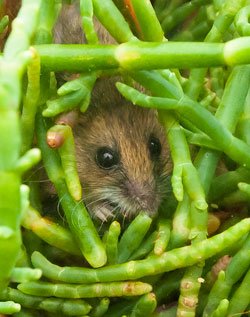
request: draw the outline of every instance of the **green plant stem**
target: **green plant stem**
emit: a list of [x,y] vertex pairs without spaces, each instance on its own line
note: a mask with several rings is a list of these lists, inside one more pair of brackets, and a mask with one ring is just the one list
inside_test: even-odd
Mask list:
[[11,277],[11,281],[17,283],[27,282],[33,280],[39,280],[42,275],[42,271],[40,270],[30,268],[26,268],[20,267],[21,268],[16,267],[12,270]]
[[215,311],[213,312],[211,316],[214,317],[224,317],[228,316],[228,311],[229,301],[226,299],[222,299]]
[[88,303],[83,300],[57,299],[59,298],[48,298],[36,296],[32,296],[24,294],[18,290],[11,288],[7,288],[5,291],[4,296],[6,300],[12,300],[18,303],[23,307],[28,308],[32,308],[40,310],[44,310],[59,315],[63,314],[67,316],[81,316],[86,314],[90,311],[91,307]]
[[211,139],[206,136],[206,135],[199,133],[193,133],[188,130],[184,128],[184,132],[188,142],[191,144],[196,145],[200,147],[205,147],[214,150],[219,150],[214,144]]
[[233,206],[241,205],[243,204],[247,204],[249,201],[249,194],[245,191],[241,190],[243,189],[241,187],[240,190],[238,190],[225,197],[217,203],[219,207],[225,208],[227,209],[232,207]]
[[[237,13],[244,4],[245,0],[225,0],[224,4],[216,18],[210,31],[207,35],[204,41],[207,42],[221,42],[223,35],[233,21],[234,18]],[[185,91],[187,95],[195,100],[197,100],[204,82],[204,79],[207,71],[207,67],[203,69],[195,69],[191,70],[189,80],[186,86],[186,90]]]
[[109,307],[110,301],[108,298],[102,298],[99,303],[99,304],[96,305],[91,311],[91,312],[90,316],[93,317],[102,317],[107,311]]
[[136,32],[138,36],[141,40],[148,41],[161,42],[164,35],[160,24],[157,18],[154,10],[150,2],[151,1],[131,0],[129,2],[129,6],[124,5],[129,10],[130,16],[135,26]]
[[22,141],[21,153],[25,153],[28,149],[29,150],[33,142],[34,135],[34,131],[35,117],[37,109],[40,93],[40,59],[36,51],[32,48],[33,57],[27,71],[28,83],[26,95],[24,99],[22,112],[21,119]]
[[240,182],[239,184],[238,182],[238,187],[240,190],[241,191],[247,194],[249,198],[250,196],[250,184]]
[[207,0],[209,1],[200,0],[201,1],[192,1],[182,4],[184,5],[179,6],[172,12],[163,19],[161,23],[163,29],[166,35],[167,34],[172,30],[194,12],[198,10],[199,6],[205,5],[211,1]]
[[47,100],[47,108],[43,110],[43,116],[48,117],[52,117],[64,112],[71,110],[75,108],[81,103],[81,111],[84,112],[87,108],[90,101],[91,91],[97,78],[97,74],[94,72],[89,74],[81,74],[80,77],[73,80],[67,82],[62,86],[58,89],[58,93],[59,97],[57,99]]
[[157,274],[174,270],[178,268],[189,266],[204,260],[220,252],[227,247],[233,244],[246,234],[250,229],[250,219],[244,219],[225,231],[206,240],[200,242],[194,245],[184,247],[176,249],[163,253],[160,257],[156,256],[152,256],[148,259],[141,260],[100,268],[98,270],[85,268],[80,268],[60,267],[51,263],[38,252],[34,252],[32,256],[32,262],[34,267],[41,268],[44,276],[52,279],[70,283],[89,283],[100,282],[117,281],[135,279],[145,276]]
[[163,6],[162,11],[158,11],[157,14],[158,17],[161,22],[166,16],[171,15],[172,12],[177,8],[181,6],[182,6],[185,1],[186,0],[172,0],[167,3],[164,3],[164,8]]
[[153,249],[154,248],[154,244],[158,234],[157,231],[155,231],[147,237],[141,244],[137,250],[130,256],[129,260],[135,260],[140,259],[144,257],[150,253]]
[[[173,175],[171,180],[175,196],[178,201],[182,201],[184,193],[183,187],[185,187],[185,190],[190,198],[198,209],[202,210],[207,208],[203,189],[199,180],[198,174],[191,161],[188,145],[187,145],[183,130],[181,130],[179,123],[175,119],[170,113],[164,112],[160,112],[160,118],[165,124],[166,133],[168,137],[171,153],[174,163]],[[190,181],[192,182],[192,186],[190,186]]]
[[1,231],[7,231],[8,233],[7,235],[1,234],[0,243],[0,264],[1,268],[0,275],[0,291],[2,291],[8,284],[11,272],[16,262],[21,245],[21,239],[19,225],[20,227],[20,184],[20,176],[14,174],[9,172],[2,172],[1,170],[0,175],[1,175],[0,188],[1,197],[0,199]]
[[12,314],[18,312],[22,309],[21,308],[20,304],[16,303],[12,301],[6,301],[4,302],[0,302],[0,313],[3,314],[9,314],[7,315]]
[[222,270],[221,276],[217,280],[213,286],[209,294],[207,304],[204,310],[203,315],[204,317],[209,315],[215,309],[216,309],[222,299],[227,299],[233,285],[238,281],[239,281],[243,274],[248,270],[250,262],[250,234],[241,249],[233,256],[224,274]]
[[43,0],[42,3],[41,7],[39,11],[39,22],[37,30],[35,36],[34,40],[34,44],[38,44],[51,43],[53,38],[53,33],[52,35],[54,25],[58,14],[59,12],[60,6],[56,0]]
[[243,167],[240,167],[234,171],[230,171],[218,176],[213,179],[209,193],[208,198],[209,202],[215,202],[221,200],[223,196],[225,196],[237,190],[237,186],[239,182],[245,182],[249,181],[250,177],[250,173],[249,173],[248,169],[247,169]]
[[100,0],[92,0],[93,2],[94,13],[98,19],[115,39],[119,42],[125,42],[132,41],[136,39],[132,32],[131,31],[127,22],[124,18],[121,13],[115,5],[113,1],[109,0],[104,1]]
[[154,244],[154,254],[159,255],[161,255],[166,249],[167,248],[170,237],[171,224],[169,220],[168,219],[160,218],[157,224],[157,237]]
[[119,302],[116,303],[111,306],[110,307],[108,311],[104,314],[104,317],[109,317],[124,316],[129,316],[129,314],[133,308],[135,304],[135,302],[134,300],[130,298],[129,300],[125,299],[125,300],[120,299]]
[[116,221],[115,221],[111,223],[109,229],[108,229],[105,242],[107,255],[107,263],[110,264],[115,264],[117,263],[118,253],[118,240],[121,230],[120,224]]
[[146,294],[139,299],[136,304],[133,308],[132,312],[130,315],[130,317],[143,317],[146,315],[151,314],[155,311],[157,304],[156,298],[154,293],[149,293],[147,294]]
[[241,34],[239,35],[248,36],[250,35],[250,25],[249,21],[250,11],[250,5],[243,7],[238,13],[235,18],[235,25],[237,29],[237,31]]
[[1,88],[0,93],[1,104],[0,107],[0,151],[1,155],[0,162],[0,227],[2,232],[7,231],[7,235],[1,235],[0,242],[0,294],[5,288],[9,282],[10,275],[18,256],[21,245],[20,227],[21,215],[21,195],[20,191],[21,179],[21,175],[14,172],[15,167],[17,166],[21,148],[21,137],[20,124],[18,114],[18,109],[21,99],[21,79],[28,62],[32,56],[28,49],[37,24],[38,11],[40,6],[40,1],[36,0],[31,3],[30,1],[24,1],[16,19],[12,25],[12,30],[5,45],[3,57],[1,57],[0,84]]
[[141,295],[150,292],[153,288],[148,284],[140,282],[130,282],[120,282],[102,283],[77,285],[73,284],[54,284],[46,282],[32,282],[22,283],[18,285],[18,289],[24,293],[29,295],[42,296],[52,296],[56,297],[69,298],[85,298],[108,297],[135,296]]
[[250,58],[249,37],[243,37],[232,40],[224,44],[218,43],[210,43],[196,42],[196,49],[194,51],[192,42],[165,42],[161,43],[133,42],[124,43],[117,46],[113,45],[82,45],[78,44],[66,45],[61,44],[53,45],[36,45],[35,47],[41,58],[41,64],[48,70],[59,71],[66,70],[71,72],[84,71],[90,71],[104,69],[116,69],[120,67],[131,71],[145,69],[180,68],[188,68],[210,66],[209,67],[226,65],[231,66],[250,63]]
[[187,194],[184,194],[183,200],[178,205],[175,211],[173,218],[172,224],[172,228],[169,245],[168,248],[169,250],[183,246],[188,240],[190,229],[190,214],[189,212],[190,202],[189,198]]
[[122,263],[128,260],[131,255],[140,245],[148,231],[151,224],[152,220],[146,213],[142,212],[130,223],[130,224],[123,234],[118,245],[118,263]]
[[230,300],[228,309],[227,314],[230,315],[239,314],[246,310],[250,303],[250,295],[248,289],[249,289],[250,281],[250,270],[248,270],[246,274],[241,283],[232,296]]
[[37,136],[43,157],[45,167],[49,177],[54,184],[67,219],[70,228],[86,260],[94,267],[99,267],[105,264],[107,259],[105,249],[90,217],[83,203],[76,202],[71,196],[68,191],[65,183],[63,174],[59,159],[55,152],[46,145],[46,126],[43,118],[39,115],[37,118]]
[[[221,102],[215,116],[231,131],[234,131],[239,117],[244,107],[244,102],[247,91],[247,85],[241,81],[242,76],[245,77],[247,71],[241,67],[236,67],[231,73],[228,79]],[[195,311],[198,300],[198,295],[200,287],[199,277],[201,277],[203,269],[201,265],[188,268],[185,273],[181,286],[181,294],[179,299],[178,312],[179,315],[195,316]],[[209,151],[201,149],[195,161],[195,164],[198,169],[202,184],[206,193],[208,192],[212,179],[219,157],[219,152]],[[207,224],[207,214],[201,213],[195,208],[191,208],[191,213],[190,211],[192,227],[190,231],[190,237],[194,244],[206,238]],[[235,107],[235,102],[236,98],[238,102],[237,107]]]
[[166,4],[166,0],[156,0],[154,3],[154,9],[156,12],[160,12],[165,8]]
[[33,167],[40,161],[41,157],[41,153],[39,149],[37,148],[33,148],[29,150],[24,154],[24,155],[19,158],[17,162],[15,167],[13,169],[17,174],[22,175],[24,174]]
[[[183,277],[181,281],[180,293],[177,310],[177,315],[184,316],[195,316],[195,312],[198,301],[198,296],[201,283],[200,278],[202,274],[204,263],[200,262],[200,263],[194,265],[187,268]],[[192,224],[190,229],[189,238],[194,246],[201,241],[203,241],[206,239],[207,231],[207,210],[200,210],[195,207],[193,202],[189,206],[189,213],[190,223]]]
[[75,154],[75,146],[73,134],[71,127],[68,125],[53,125],[47,132],[47,143],[51,139],[56,139],[58,138],[63,140],[61,146],[58,147],[58,151],[60,156],[65,179],[69,192],[76,201],[80,201],[82,197],[82,189],[80,181],[77,170],[77,166]]
[[86,40],[87,38],[88,43],[95,44],[99,43],[98,42],[98,38],[94,28],[93,17],[93,1],[91,0],[81,0],[80,3],[80,9],[82,17],[82,25],[85,32]]
[[217,97],[221,98],[223,94],[223,91],[225,83],[225,76],[223,70],[224,69],[220,67],[218,68],[212,68],[210,69],[211,79],[211,90],[215,92]]
[[[200,20],[197,19],[197,21],[193,20],[191,25],[190,25],[188,29],[185,29],[181,32],[172,34],[171,39],[171,40],[176,41],[202,41],[205,37],[211,28],[211,22],[208,17],[209,16],[204,15],[203,20],[198,21]],[[199,9],[202,10],[203,6]],[[199,17],[199,15],[196,16]]]
[[250,144],[250,141],[249,134],[246,132],[249,131],[250,122],[249,118],[250,110],[250,90],[249,88],[248,93],[245,102],[245,107],[242,115],[238,123],[237,128],[236,134],[243,140],[248,144]]
[[[91,0],[81,0],[80,3],[80,11],[82,19],[82,26],[88,43],[91,44],[95,44],[99,43],[98,37],[94,27],[93,14],[94,14],[93,10],[93,1]],[[82,90],[85,91],[85,95],[80,108],[81,112],[85,112],[87,109],[89,105],[91,97],[91,92],[98,76],[98,72],[92,72],[90,75],[84,74],[85,78],[85,80],[83,83]]]
[[[249,90],[249,85],[246,79],[250,77],[250,69],[247,65],[246,67],[242,66],[237,66],[231,72],[226,84],[222,98],[217,111],[216,112],[215,117],[221,121],[231,132],[234,132],[239,119],[244,110],[245,101]],[[237,106],[234,105],[237,100]]]
[[81,252],[76,243],[71,233],[67,229],[62,227],[58,224],[54,223],[50,220],[42,217],[35,209],[29,206],[25,213],[25,214],[22,220],[22,226],[30,230],[33,232],[44,241],[51,245],[56,247],[70,254],[77,255],[81,255]]

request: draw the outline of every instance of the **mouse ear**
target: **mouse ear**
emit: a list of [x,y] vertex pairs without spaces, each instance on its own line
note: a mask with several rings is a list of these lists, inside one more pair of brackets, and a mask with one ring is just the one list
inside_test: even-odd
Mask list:
[[75,109],[74,110],[67,112],[65,112],[61,114],[56,118],[55,123],[55,124],[68,125],[72,128],[77,124],[79,116],[79,110]]
[[102,77],[97,80],[92,92],[91,103],[93,106],[100,107],[100,106],[107,107],[114,107],[118,104],[120,104],[124,103],[124,99],[118,91],[115,85],[116,82],[120,80],[120,78],[116,76],[117,77]]

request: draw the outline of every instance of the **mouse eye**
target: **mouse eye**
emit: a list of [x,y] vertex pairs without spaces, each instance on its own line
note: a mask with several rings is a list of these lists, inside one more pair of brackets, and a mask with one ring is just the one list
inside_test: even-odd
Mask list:
[[116,165],[118,164],[119,160],[118,153],[110,148],[108,147],[102,147],[97,150],[96,157],[96,161],[99,166],[100,167],[104,169],[110,169]]
[[153,136],[152,135],[149,139],[149,141],[148,145],[151,158],[151,159],[155,159],[159,158],[160,154],[161,154],[161,150],[162,148],[161,143],[159,139]]

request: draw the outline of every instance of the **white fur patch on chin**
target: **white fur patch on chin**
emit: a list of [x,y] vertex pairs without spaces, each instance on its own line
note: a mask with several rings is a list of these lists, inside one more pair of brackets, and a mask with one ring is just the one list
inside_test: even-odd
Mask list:
[[113,213],[112,212],[109,208],[105,207],[98,207],[98,206],[94,208],[93,211],[94,216],[103,222],[109,221],[107,220],[112,217],[113,217]]

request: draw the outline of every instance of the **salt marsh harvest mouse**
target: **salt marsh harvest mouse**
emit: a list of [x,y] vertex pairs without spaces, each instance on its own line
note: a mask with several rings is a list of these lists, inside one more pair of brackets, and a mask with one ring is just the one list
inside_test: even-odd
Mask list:
[[[121,96],[115,86],[116,78],[99,78],[94,88],[90,106],[86,112],[80,116],[79,123],[74,129],[78,170],[83,189],[83,199],[91,215],[103,221],[113,220],[118,214],[128,218],[135,215],[142,210],[153,216],[156,212],[168,189],[168,177],[170,173],[169,152],[164,131],[158,120],[156,111],[135,106],[130,103]],[[79,43],[84,42],[84,36],[79,29],[79,14],[74,6],[67,5],[67,8],[63,10],[56,27],[56,42],[71,43]],[[105,32],[99,32],[100,39],[106,43],[111,41]],[[68,21],[74,21],[71,25]]]
[[75,130],[75,137],[79,175],[84,188],[83,197],[86,205],[93,215],[104,221],[114,217],[120,213],[126,216],[134,215],[143,209],[151,215],[155,213],[168,189],[167,180],[170,171],[169,160],[169,153],[164,132],[158,121],[155,111],[134,106],[122,98],[116,90],[112,81],[102,80],[97,83],[93,92],[91,105],[85,114],[81,116],[80,121]]

